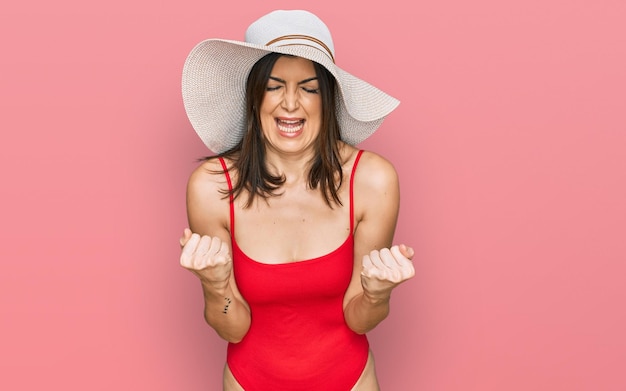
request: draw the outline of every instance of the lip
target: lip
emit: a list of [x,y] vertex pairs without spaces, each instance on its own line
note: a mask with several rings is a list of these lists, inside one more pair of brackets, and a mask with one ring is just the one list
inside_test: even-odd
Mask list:
[[301,118],[290,118],[280,117],[275,119],[276,125],[281,135],[288,137],[295,137],[302,133],[302,131],[304,128],[305,120]]

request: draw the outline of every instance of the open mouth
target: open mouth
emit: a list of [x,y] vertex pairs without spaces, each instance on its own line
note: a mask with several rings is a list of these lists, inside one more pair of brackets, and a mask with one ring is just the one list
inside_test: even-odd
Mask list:
[[303,119],[299,120],[288,120],[276,119],[277,126],[278,128],[281,132],[290,133],[294,133],[299,131],[303,128],[304,124],[305,121]]

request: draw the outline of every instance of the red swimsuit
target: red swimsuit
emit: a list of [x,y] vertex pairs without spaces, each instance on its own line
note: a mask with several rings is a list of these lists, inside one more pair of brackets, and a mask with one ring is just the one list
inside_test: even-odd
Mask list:
[[[234,209],[231,196],[230,216],[231,222],[231,236],[235,277],[239,290],[250,306],[252,320],[250,328],[241,342],[228,345],[227,363],[236,380],[247,391],[264,390],[278,391],[283,390],[348,391],[356,384],[367,362],[369,346],[366,336],[355,333],[345,323],[343,311],[343,298],[353,273],[353,181],[354,173],[362,151],[358,152],[350,180],[350,234],[344,243],[332,252],[317,258],[284,264],[264,264],[251,259],[237,245],[234,235]],[[225,163],[221,160],[231,189],[232,187]]]

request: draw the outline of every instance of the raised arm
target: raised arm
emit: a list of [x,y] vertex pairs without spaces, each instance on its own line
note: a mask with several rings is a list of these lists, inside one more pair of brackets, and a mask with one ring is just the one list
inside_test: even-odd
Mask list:
[[248,331],[251,319],[249,307],[239,292],[232,271],[231,243],[229,231],[229,204],[220,191],[226,187],[224,175],[219,173],[221,166],[218,161],[214,160],[204,163],[193,172],[188,182],[187,193],[187,215],[190,229],[185,230],[180,240],[182,248],[181,257],[181,265],[195,274],[200,280],[203,290],[205,306],[204,313],[207,323],[224,339],[230,342],[239,342]]
[[357,333],[365,333],[371,330],[388,316],[389,310],[389,303],[392,291],[396,286],[414,275],[414,270],[411,260],[414,250],[404,245],[392,246],[399,208],[399,186],[397,174],[391,163],[376,154],[364,152],[358,166],[354,180],[354,205],[356,225],[354,236],[354,267],[352,279],[344,298],[344,316],[349,327]]

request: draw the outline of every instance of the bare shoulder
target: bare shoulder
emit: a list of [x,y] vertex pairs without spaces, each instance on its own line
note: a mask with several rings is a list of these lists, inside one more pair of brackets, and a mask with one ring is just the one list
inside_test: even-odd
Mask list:
[[187,185],[188,194],[195,195],[200,195],[204,197],[211,197],[212,195],[219,194],[228,189],[225,176],[220,161],[216,159],[213,159],[202,162],[199,166],[194,169],[189,178]]
[[375,153],[366,151],[362,155],[357,167],[354,179],[354,209],[357,226],[355,233],[355,261],[360,262],[363,255],[375,249],[389,248],[392,243],[398,216],[400,203],[400,195],[398,175],[392,163],[384,157]]
[[[359,231],[362,233],[367,231],[372,223],[376,229],[370,228],[374,231],[384,228],[383,232],[393,232],[399,208],[400,198],[399,182],[397,173],[392,163],[380,155],[368,151],[364,151],[358,163],[354,179],[354,200],[355,216],[360,226]],[[386,245],[387,239],[380,243]]]
[[372,192],[376,193],[393,190],[398,187],[398,176],[395,168],[390,161],[378,154],[368,151],[364,151],[358,163],[357,170],[354,180],[356,190]]
[[213,236],[224,229],[228,229],[229,223],[229,210],[227,193],[228,186],[224,172],[219,160],[215,159],[211,159],[200,164],[190,175],[187,185],[187,212],[190,229],[194,232]]

